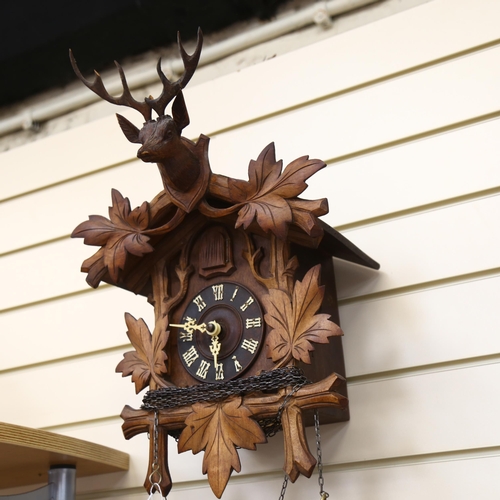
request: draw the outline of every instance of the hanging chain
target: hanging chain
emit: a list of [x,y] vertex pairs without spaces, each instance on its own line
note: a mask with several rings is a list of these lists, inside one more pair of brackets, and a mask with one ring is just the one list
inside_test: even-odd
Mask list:
[[[325,500],[329,497],[329,493],[324,490],[324,486],[323,467],[322,458],[321,439],[319,421],[318,410],[315,410],[314,415],[314,421],[316,441],[317,453],[318,479],[320,498],[321,500]],[[287,396],[278,411],[280,421],[281,419],[281,415],[287,402],[291,397],[301,386],[296,386]],[[279,500],[284,500],[284,498],[288,484],[289,476],[285,474],[284,480],[279,498]]]
[[[149,476],[149,480],[151,484],[150,493],[148,500],[152,500],[155,490],[159,492],[161,496],[165,498],[162,492],[160,484],[162,480],[162,477],[159,468],[158,458],[159,426],[158,415],[158,411],[154,411],[154,415],[153,442],[153,462],[151,468],[151,472]],[[157,479],[155,482],[155,476],[157,473]]]
[[320,492],[320,496],[321,500],[325,500],[330,496],[324,489],[323,465],[322,460],[321,440],[320,431],[319,421],[318,410],[315,410],[314,415],[314,420],[316,440],[317,450],[317,455],[318,477],[318,481]]
[[288,475],[285,474],[283,483],[281,491],[279,498],[279,500],[283,500],[285,495],[288,483]]

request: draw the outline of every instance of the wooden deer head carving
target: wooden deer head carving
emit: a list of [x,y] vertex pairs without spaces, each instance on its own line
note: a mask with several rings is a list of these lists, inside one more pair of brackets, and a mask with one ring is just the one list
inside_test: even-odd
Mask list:
[[[120,97],[111,96],[106,89],[101,77],[96,70],[93,83],[84,78],[70,49],[71,64],[78,78],[91,90],[101,98],[113,104],[125,106],[135,109],[141,113],[145,121],[141,130],[120,114],[116,115],[123,133],[130,142],[141,144],[136,156],[144,162],[157,163],[165,189],[178,207],[187,212],[191,211],[204,194],[208,185],[210,174],[206,152],[209,140],[203,136],[203,140],[195,143],[181,136],[182,131],[190,122],[182,91],[193,75],[199,62],[204,36],[199,28],[196,49],[192,55],[187,54],[178,35],[178,45],[185,69],[184,73],[177,81],[172,82],[166,77],[161,68],[161,58],[158,62],[157,71],[164,88],[158,98],[147,97],[141,102],[132,97],[123,69],[120,64],[115,61],[122,82],[123,92]],[[172,116],[165,114],[166,107],[173,99]],[[152,118],[153,109],[157,115],[156,119]]]

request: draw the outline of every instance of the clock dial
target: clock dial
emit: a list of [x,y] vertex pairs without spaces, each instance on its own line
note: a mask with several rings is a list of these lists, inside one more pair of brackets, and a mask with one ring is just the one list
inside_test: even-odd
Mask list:
[[223,382],[241,375],[257,356],[263,340],[264,322],[262,310],[255,296],[244,286],[231,282],[220,282],[205,288],[192,297],[183,314],[181,323],[169,325],[178,329],[177,340],[179,356],[186,370],[197,380],[205,382]]

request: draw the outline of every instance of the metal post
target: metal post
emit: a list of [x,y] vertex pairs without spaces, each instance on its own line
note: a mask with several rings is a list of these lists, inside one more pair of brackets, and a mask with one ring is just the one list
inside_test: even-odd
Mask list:
[[69,465],[55,465],[50,467],[49,474],[50,500],[75,500],[76,482],[76,470],[75,466]]

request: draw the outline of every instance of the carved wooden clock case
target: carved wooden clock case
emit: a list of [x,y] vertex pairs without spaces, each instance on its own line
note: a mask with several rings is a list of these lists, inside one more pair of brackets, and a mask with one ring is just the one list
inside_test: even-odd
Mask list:
[[[285,451],[285,471],[293,482],[301,473],[309,477],[316,463],[308,448],[304,430],[317,409],[322,423],[348,420],[346,385],[332,256],[376,269],[379,265],[332,228],[317,219],[328,212],[326,199],[310,201],[297,198],[306,189],[306,179],[325,166],[323,162],[303,156],[284,167],[275,157],[274,145],[270,143],[248,167],[248,182],[212,173],[208,158],[209,139],[202,135],[195,144],[180,135],[190,121],[181,91],[197,68],[203,38],[199,31],[196,51],[190,56],[178,45],[187,71],[173,84],[165,77],[158,62],[158,73],[164,86],[161,96],[138,102],[131,96],[123,71],[117,64],[125,91],[119,99],[108,94],[98,73],[92,83],[82,76],[71,53],[73,68],[84,84],[108,102],[138,109],[146,121],[141,130],[118,114],[119,123],[128,140],[142,144],[137,157],[158,164],[164,188],[154,199],[132,210],[129,201],[114,189],[108,219],[94,214],[74,230],[72,237],[83,237],[86,244],[101,248],[81,266],[93,288],[103,281],[146,297],[156,311],[154,328],[126,312],[127,334],[134,349],[126,353],[116,370],[133,379],[137,393],[149,386],[142,410],[125,407],[122,414],[126,439],[144,431],[153,436],[145,488],[159,488],[165,496],[171,488],[167,457],[167,434],[177,436],[179,451],[205,451],[203,469],[216,496],[220,498],[233,470],[241,470],[237,448],[255,449],[257,444],[266,442],[266,426],[270,420],[283,431]],[[165,108],[173,98],[172,116],[165,114]],[[152,110],[159,116],[152,120]]]

